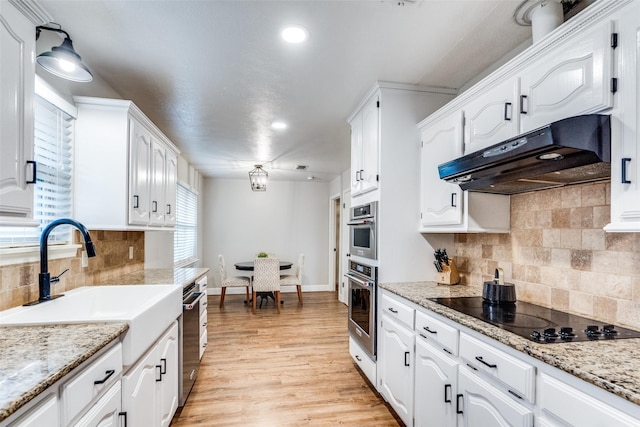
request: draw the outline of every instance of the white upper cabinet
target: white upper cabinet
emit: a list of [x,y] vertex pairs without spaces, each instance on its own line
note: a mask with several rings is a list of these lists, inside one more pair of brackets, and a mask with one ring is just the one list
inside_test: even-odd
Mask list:
[[421,172],[421,226],[426,229],[430,226],[451,225],[461,225],[463,212],[462,199],[463,192],[458,185],[449,183],[440,179],[438,171],[438,165],[444,163],[462,155],[462,136],[463,120],[461,110],[454,113],[422,131]]
[[351,186],[352,196],[368,192],[378,187],[379,173],[379,148],[380,138],[379,125],[380,121],[379,116],[379,94],[375,93],[364,105],[361,111],[356,114],[350,122],[352,135],[351,150]]
[[131,101],[83,97],[74,97],[79,111],[76,126],[76,173],[80,178],[75,183],[75,216],[90,228],[103,229],[145,229],[153,227],[173,227],[175,223],[175,208],[178,150]]
[[458,110],[448,116],[428,124],[422,126],[421,181],[420,199],[421,203],[421,215],[420,232],[508,232],[510,227],[510,197],[501,195],[463,192],[458,185],[449,183],[440,179],[438,171],[438,165],[449,161],[462,155],[463,145],[462,137],[463,131],[463,122],[462,111]]
[[613,30],[611,20],[605,20],[575,36],[556,44],[551,50],[539,56],[521,72],[521,92],[518,108],[520,113],[521,131],[526,132],[567,117],[604,111],[613,106],[613,95],[611,81],[613,49],[611,43]]
[[33,160],[34,132],[33,104],[34,98],[35,61],[35,34],[36,18],[31,19],[26,16],[9,1],[0,1],[0,150],[2,154],[0,158],[0,225],[38,225],[33,220],[33,186],[36,176],[36,166]]
[[509,138],[517,134],[519,127],[519,112],[517,104],[519,89],[519,80],[515,78],[509,78],[489,88],[482,94],[472,99],[464,105],[465,124],[464,129],[464,153],[471,153]]
[[611,223],[605,227],[605,231],[620,232],[640,232],[640,138],[638,126],[640,122],[640,41],[640,6],[639,2],[634,2],[617,14],[618,46],[616,50],[616,62],[619,72],[619,90],[616,96],[620,99],[614,110],[612,125]]

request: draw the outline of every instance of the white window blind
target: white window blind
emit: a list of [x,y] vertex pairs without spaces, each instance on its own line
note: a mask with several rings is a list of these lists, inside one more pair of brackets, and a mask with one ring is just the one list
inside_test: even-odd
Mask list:
[[197,194],[180,184],[177,185],[176,223],[174,235],[174,267],[180,267],[185,266],[197,261]]
[[[37,227],[0,227],[0,243],[4,246],[23,245],[30,242],[38,242],[43,228],[49,223],[58,218],[71,216],[72,210],[72,150],[74,118],[40,96],[36,96],[34,108],[35,125],[34,130],[34,159],[37,165],[37,174],[34,192],[34,219],[41,224]],[[71,226],[61,226],[54,229],[49,237],[48,242],[71,242]]]

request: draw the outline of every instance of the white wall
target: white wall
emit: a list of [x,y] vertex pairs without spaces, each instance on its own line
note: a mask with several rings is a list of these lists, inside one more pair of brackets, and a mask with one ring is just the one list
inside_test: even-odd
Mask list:
[[303,274],[303,291],[316,290],[330,290],[328,281],[329,191],[330,183],[320,182],[269,181],[267,192],[252,192],[247,178],[240,180],[205,178],[203,192],[204,198],[203,267],[210,267],[209,282],[219,286],[220,282],[218,271],[218,254],[224,254],[228,275],[238,275],[233,267],[234,262],[252,260],[258,252],[263,251],[274,255],[283,260],[297,262],[298,253],[305,253],[305,262]]

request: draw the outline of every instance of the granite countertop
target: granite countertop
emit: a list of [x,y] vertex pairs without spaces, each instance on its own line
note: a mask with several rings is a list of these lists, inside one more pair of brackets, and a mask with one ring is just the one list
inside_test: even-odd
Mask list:
[[0,421],[4,420],[32,399],[66,375],[108,344],[115,340],[128,329],[127,323],[92,323],[90,324],[72,324],[33,326],[12,326],[0,327]]
[[178,268],[174,269],[146,269],[103,280],[99,285],[111,285],[115,284],[124,285],[146,285],[169,284],[176,284],[182,286],[188,285],[208,272],[210,268]]
[[640,404],[640,338],[609,341],[580,342],[556,344],[543,344],[537,343],[432,301],[428,298],[482,296],[482,287],[457,285],[453,286],[439,285],[434,282],[417,282],[415,283],[402,283],[380,284],[379,287],[402,297],[429,310],[485,335],[515,349],[604,389],[636,404]]

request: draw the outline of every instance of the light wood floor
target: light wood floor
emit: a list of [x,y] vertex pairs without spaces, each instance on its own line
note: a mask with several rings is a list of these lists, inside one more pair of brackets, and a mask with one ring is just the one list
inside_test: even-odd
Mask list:
[[284,305],[279,316],[272,301],[257,312],[255,317],[243,303],[244,295],[227,295],[224,309],[218,308],[218,296],[209,296],[208,327],[208,348],[204,355],[197,380],[184,408],[178,410],[171,425],[177,427],[200,425],[209,426],[358,426],[402,426],[380,396],[371,388],[353,363],[348,351],[347,307],[336,300],[335,293],[304,293],[304,306],[299,308],[295,294],[283,294]]

